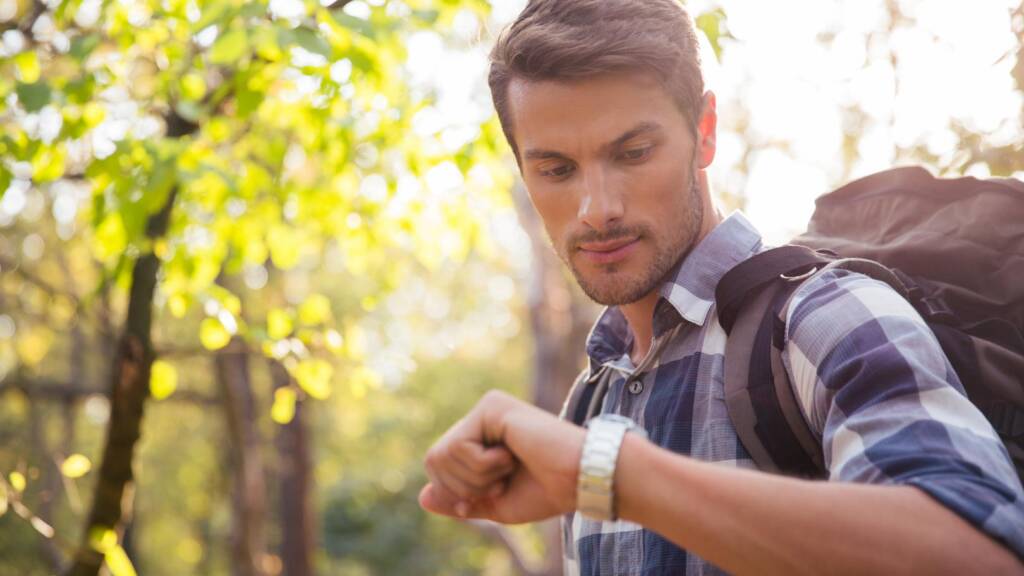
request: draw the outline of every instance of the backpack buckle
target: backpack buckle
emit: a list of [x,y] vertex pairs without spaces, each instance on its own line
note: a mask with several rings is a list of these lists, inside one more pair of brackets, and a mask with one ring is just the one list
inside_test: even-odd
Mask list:
[[799,282],[804,280],[815,274],[818,270],[818,266],[814,266],[804,272],[791,275],[784,273],[779,275],[780,279],[789,282]]
[[923,309],[927,318],[943,322],[947,322],[957,320],[951,309],[941,297],[933,296],[928,296],[917,299]]

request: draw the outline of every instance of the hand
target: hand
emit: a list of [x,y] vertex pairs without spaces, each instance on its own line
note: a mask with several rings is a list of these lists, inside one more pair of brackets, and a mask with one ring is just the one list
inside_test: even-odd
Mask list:
[[486,394],[466,416],[445,433],[427,453],[425,464],[430,481],[420,493],[421,507],[431,512],[463,518],[481,518],[504,523],[519,523],[535,521],[573,511],[576,503],[576,486],[579,462],[585,431],[542,410],[502,392],[492,391]]

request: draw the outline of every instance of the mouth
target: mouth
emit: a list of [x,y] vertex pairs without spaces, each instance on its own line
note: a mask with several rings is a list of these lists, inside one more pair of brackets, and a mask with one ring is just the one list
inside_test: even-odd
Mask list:
[[629,238],[623,238],[602,242],[586,242],[579,245],[578,251],[581,256],[588,261],[595,264],[611,264],[622,260],[629,256],[638,245],[639,237],[633,237]]

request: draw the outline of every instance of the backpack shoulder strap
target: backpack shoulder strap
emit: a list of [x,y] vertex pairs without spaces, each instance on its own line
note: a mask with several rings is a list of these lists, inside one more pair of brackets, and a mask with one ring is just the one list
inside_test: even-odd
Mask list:
[[723,277],[716,289],[719,320],[727,334],[724,381],[726,405],[733,425],[742,444],[761,470],[810,477],[821,477],[825,469],[819,440],[808,425],[781,359],[787,311],[793,295],[805,279],[819,272],[834,260],[831,256],[800,246],[784,246],[760,253],[738,265]]
[[731,323],[725,354],[725,396],[730,418],[742,443],[760,469],[807,477],[821,477],[826,474],[820,438],[807,421],[800,397],[793,385],[782,361],[788,314],[794,295],[805,282],[832,269],[851,270],[885,282],[905,296],[906,288],[900,278],[884,266],[869,260],[848,258],[838,259],[797,246],[785,246],[756,255],[739,265],[737,273],[729,272],[720,283],[715,296],[726,300],[723,324]]

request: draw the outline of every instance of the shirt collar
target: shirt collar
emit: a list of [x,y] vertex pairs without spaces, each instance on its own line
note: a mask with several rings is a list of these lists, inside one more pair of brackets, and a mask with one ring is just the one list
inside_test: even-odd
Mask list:
[[[683,320],[698,326],[703,326],[714,303],[714,292],[719,281],[726,272],[762,249],[762,236],[740,211],[736,211],[716,226],[676,267],[660,290],[660,298],[655,308],[653,329],[656,338]],[[587,353],[593,363],[600,365],[619,358],[630,349],[633,337],[626,320],[618,307],[608,307],[602,313],[592,329],[587,341]]]

